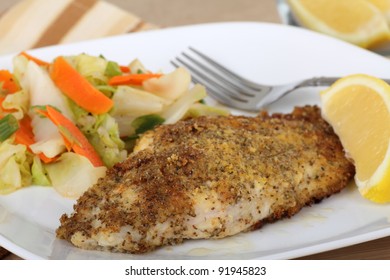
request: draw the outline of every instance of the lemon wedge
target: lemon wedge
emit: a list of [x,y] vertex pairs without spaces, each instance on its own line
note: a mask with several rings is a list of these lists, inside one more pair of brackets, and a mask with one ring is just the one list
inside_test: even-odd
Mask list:
[[339,137],[348,157],[352,159],[355,165],[356,169],[355,181],[362,196],[372,201],[380,203],[390,202],[390,86],[385,82],[380,79],[366,75],[357,74],[345,77],[339,80],[326,90],[321,93],[322,112],[324,119],[328,121],[332,126],[335,132]]
[[375,46],[390,39],[390,31],[385,16],[376,6],[365,0],[287,0],[290,6],[293,14],[301,25],[315,31],[321,32],[365,48]]
[[390,22],[390,0],[366,0],[375,6],[382,12],[386,19],[389,24]]

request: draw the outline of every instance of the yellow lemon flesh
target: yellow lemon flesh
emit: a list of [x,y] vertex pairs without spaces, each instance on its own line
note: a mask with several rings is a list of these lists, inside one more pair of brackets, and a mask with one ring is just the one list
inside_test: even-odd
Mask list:
[[322,112],[324,119],[329,122],[340,139],[348,157],[352,159],[355,165],[356,169],[355,181],[362,196],[375,202],[381,203],[390,202],[390,86],[383,81],[377,78],[365,75],[351,75],[339,80],[326,90],[321,93]]
[[378,8],[384,15],[387,20],[388,23],[390,23],[390,0],[366,0]]
[[365,48],[374,46],[390,39],[390,31],[385,17],[381,11],[368,1],[364,0],[287,0],[294,15],[301,25],[313,30],[324,33]]

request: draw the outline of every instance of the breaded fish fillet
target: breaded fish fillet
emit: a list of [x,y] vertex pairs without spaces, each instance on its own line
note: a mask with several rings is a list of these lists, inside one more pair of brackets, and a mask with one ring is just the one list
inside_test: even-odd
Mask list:
[[74,213],[69,216],[63,215],[57,233],[58,237],[69,241],[79,248],[136,253],[148,252],[162,245],[182,243],[184,239],[221,238],[258,228],[265,223],[292,216],[305,206],[317,202],[343,189],[354,174],[354,166],[345,158],[343,149],[332,129],[321,117],[319,108],[306,106],[302,108],[296,108],[292,114],[261,114],[257,117],[233,116],[223,117],[219,116],[194,118],[171,125],[164,125],[144,135],[135,151],[128,159],[109,170],[107,175],[82,195],[74,207]]

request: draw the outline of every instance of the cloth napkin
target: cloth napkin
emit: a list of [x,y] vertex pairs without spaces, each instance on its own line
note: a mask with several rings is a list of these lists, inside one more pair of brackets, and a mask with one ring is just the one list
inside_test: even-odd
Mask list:
[[1,247],[0,248],[0,260],[4,257],[8,255],[10,253],[8,251]]
[[10,53],[51,45],[60,44],[116,35],[125,33],[157,28],[155,25],[145,22],[137,16],[114,5],[104,1],[94,0],[58,0],[54,1],[42,0],[24,0],[19,2],[0,16],[0,55]]

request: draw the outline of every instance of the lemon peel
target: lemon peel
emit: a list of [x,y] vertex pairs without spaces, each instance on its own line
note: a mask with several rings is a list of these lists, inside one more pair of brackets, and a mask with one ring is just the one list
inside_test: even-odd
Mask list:
[[303,26],[308,28],[340,39],[365,48],[374,47],[390,39],[390,30],[384,15],[377,7],[368,1],[363,0],[287,0],[290,6],[293,14],[299,23]]
[[322,112],[323,118],[331,124],[335,132],[339,137],[348,157],[352,159],[355,164],[356,170],[355,181],[362,196],[372,201],[380,203],[390,202],[390,86],[382,80],[371,76],[360,74],[345,77],[339,80],[330,87],[321,93]]

